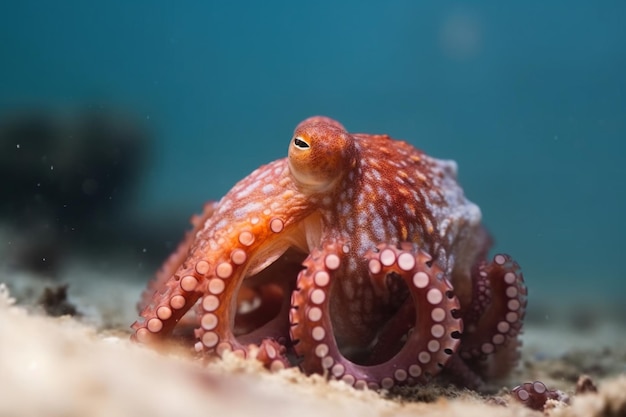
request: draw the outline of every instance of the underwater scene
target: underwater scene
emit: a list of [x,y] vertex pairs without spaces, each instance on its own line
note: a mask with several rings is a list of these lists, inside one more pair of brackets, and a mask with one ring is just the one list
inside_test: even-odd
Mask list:
[[626,253],[626,164],[626,3],[447,1],[244,2],[80,1],[40,2],[28,0],[0,5],[0,387],[0,415],[203,415],[222,412],[232,415],[361,415],[626,416],[626,274],[620,262]]

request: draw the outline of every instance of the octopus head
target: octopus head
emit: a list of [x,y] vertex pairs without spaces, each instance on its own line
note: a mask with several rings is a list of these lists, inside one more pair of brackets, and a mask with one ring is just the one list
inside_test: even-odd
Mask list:
[[326,192],[334,188],[345,174],[356,165],[356,150],[353,137],[349,134],[341,124],[329,118],[321,116],[315,116],[304,121],[297,126],[289,146],[288,160],[291,173],[298,187],[305,193],[321,193]]

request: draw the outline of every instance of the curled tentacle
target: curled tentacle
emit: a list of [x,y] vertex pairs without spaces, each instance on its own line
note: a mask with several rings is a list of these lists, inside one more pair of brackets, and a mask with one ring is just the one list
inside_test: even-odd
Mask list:
[[177,273],[171,276],[167,281],[162,283],[160,289],[152,296],[151,303],[146,306],[140,314],[142,319],[135,322],[131,327],[135,332],[130,338],[141,343],[152,343],[169,335],[180,320],[194,305],[202,294],[202,286],[206,285],[207,280],[206,275],[210,266],[205,260],[201,260],[191,265],[180,265]]
[[258,350],[254,355],[254,357],[265,365],[270,371],[277,371],[291,366],[291,364],[286,356],[286,349],[285,345],[280,343],[274,339],[268,339],[263,340],[259,345]]
[[[402,279],[413,301],[411,330],[407,332],[402,331],[384,330],[379,337],[379,343],[383,346],[393,346],[402,333],[406,338],[404,344],[392,357],[381,363],[363,365],[355,363],[346,358],[339,349],[329,311],[329,303],[332,295],[331,282],[340,266],[341,252],[338,245],[330,244],[321,251],[313,251],[305,263],[306,269],[300,272],[297,285],[298,289],[293,295],[290,319],[292,325],[291,336],[297,342],[295,346],[296,352],[304,357],[301,366],[307,373],[326,372],[331,376],[356,387],[389,388],[395,384],[425,382],[440,371],[458,346],[463,323],[455,316],[459,305],[450,285],[437,266],[431,265],[431,257],[424,252],[414,249],[400,250],[393,246],[383,245],[376,251],[367,254],[368,270],[373,283],[382,289],[390,285],[397,285],[396,279]],[[403,324],[406,310],[400,308],[398,323]]]
[[[288,280],[259,284],[258,290],[253,287],[246,289],[258,292],[260,305],[250,311],[237,312],[241,306],[238,301],[237,293],[243,283],[244,257],[240,252],[230,257],[230,262],[226,261],[218,264],[213,278],[208,281],[205,294],[200,304],[203,311],[200,322],[200,328],[195,330],[195,336],[199,341],[195,344],[196,351],[204,351],[222,356],[227,350],[243,357],[253,356],[264,363],[270,369],[279,369],[288,365],[284,347],[288,339],[288,328],[287,313],[290,305],[288,295],[293,287],[293,278],[290,284]],[[295,277],[299,269],[290,266],[279,270],[278,277]]]
[[[525,313],[527,292],[520,268],[508,255],[497,254],[491,263],[479,265],[473,279],[474,286],[472,302],[464,312],[463,316],[465,327],[460,350],[460,357],[471,362],[483,358],[501,351],[508,358],[499,362],[496,369],[491,371],[500,374],[504,373],[514,366],[517,360],[517,337],[521,330]],[[481,374],[485,371],[477,370]],[[495,360],[495,356],[489,356]]]
[[569,399],[566,394],[558,390],[549,390],[541,381],[536,381],[532,383],[525,383],[516,387],[511,390],[513,397],[529,408],[540,411],[544,409],[545,405],[548,400],[555,400],[568,403]]
[[[293,289],[297,273],[301,269],[300,260],[286,255],[279,257],[287,249],[277,246],[274,253],[265,253],[266,257],[280,258],[271,265],[258,267],[260,258],[257,253],[258,242],[278,235],[283,229],[283,221],[273,217],[264,223],[257,220],[249,227],[224,238],[232,241],[227,250],[207,255],[203,245],[192,247],[186,260],[180,264],[174,274],[160,285],[161,290],[154,294],[149,305],[141,312],[142,319],[133,324],[134,334],[133,339],[147,344],[169,335],[182,317],[202,298],[196,311],[200,327],[193,330],[197,341],[194,346],[196,351],[220,356],[227,350],[244,357],[255,356],[271,368],[283,367],[288,363],[281,345],[287,342],[289,325],[287,317],[290,305],[288,295]],[[261,300],[255,315],[241,311],[238,330],[237,317],[241,306],[238,293],[245,281],[248,293],[242,296],[243,300],[256,293]],[[256,268],[250,277],[249,270]]]

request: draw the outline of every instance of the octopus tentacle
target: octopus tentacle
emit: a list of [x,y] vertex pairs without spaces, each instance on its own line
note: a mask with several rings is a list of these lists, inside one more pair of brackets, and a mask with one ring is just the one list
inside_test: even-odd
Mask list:
[[[227,350],[244,357],[255,356],[262,360],[270,368],[284,367],[288,362],[281,347],[288,337],[288,326],[287,313],[290,306],[287,294],[293,289],[295,278],[301,266],[293,260],[283,262],[277,267],[267,267],[256,275],[262,282],[251,280],[246,274],[256,254],[254,246],[256,237],[271,233],[276,234],[282,230],[277,227],[277,220],[273,219],[265,223],[257,222],[257,228],[252,230],[236,231],[234,235],[222,238],[234,242],[223,251],[207,255],[202,246],[192,247],[186,261],[181,263],[174,275],[161,285],[162,290],[152,296],[152,302],[141,313],[142,320],[133,324],[134,340],[146,343],[161,339],[169,334],[182,316],[202,298],[196,310],[200,327],[193,332],[198,342],[194,345],[195,351],[222,356]],[[244,279],[248,282],[256,282],[261,299],[261,315],[253,319],[242,314],[242,326],[260,327],[246,335],[235,335],[236,318],[239,307],[238,293]],[[270,304],[276,301],[276,297],[265,284],[277,285],[285,296],[281,307],[274,310]],[[273,310],[279,315],[273,320],[270,315]],[[274,278],[272,272],[278,272]]]
[[272,338],[267,338],[262,340],[254,356],[259,361],[265,365],[268,370],[277,371],[292,366],[286,355],[286,349],[285,345]]
[[[264,324],[259,328],[244,336],[236,336],[234,331],[237,308],[237,293],[243,281],[244,259],[238,260],[237,255],[230,257],[236,261],[228,260],[218,262],[213,275],[206,285],[206,292],[200,304],[203,312],[200,322],[200,327],[193,331],[198,341],[195,345],[196,351],[201,352],[214,353],[221,357],[227,352],[233,352],[237,355],[244,357],[253,356],[262,361],[266,366],[275,369],[285,366],[288,362],[277,339],[281,338],[286,339],[288,328],[286,317],[289,302],[285,301],[278,317]],[[274,299],[266,294],[261,300]],[[244,317],[244,322],[255,324],[248,318]],[[282,313],[284,325],[280,324],[280,317]]]
[[567,403],[569,400],[568,396],[560,390],[551,390],[546,387],[545,384],[539,381],[535,381],[522,384],[512,389],[511,393],[514,398],[529,408],[540,411],[543,410],[548,400],[555,400]]
[[185,268],[182,264],[177,273],[173,275],[165,282],[161,284],[161,289],[154,294],[151,303],[146,306],[140,314],[141,318],[131,326],[135,332],[130,338],[141,343],[152,343],[169,335],[180,320],[195,304],[202,294],[201,283],[205,283],[209,264],[202,259],[191,268]]
[[415,310],[412,299],[409,297],[398,309],[395,313],[384,325],[379,334],[375,345],[373,346],[367,362],[370,363],[379,363],[388,361],[401,349],[404,344],[405,340],[403,340],[412,329],[415,321]]
[[258,288],[251,288],[245,285],[241,286],[238,296],[238,311],[235,320],[235,325],[236,333],[247,334],[257,329],[266,323],[274,319],[282,313],[285,298],[284,293],[289,291],[285,288],[281,288],[278,284],[262,285]]
[[474,332],[477,323],[484,314],[487,307],[491,304],[492,298],[492,293],[491,282],[488,278],[485,269],[485,261],[481,261],[476,263],[472,271],[471,300],[468,305],[463,308],[462,315],[466,328],[465,330],[468,334]]
[[217,208],[218,202],[209,202],[204,205],[202,213],[191,217],[190,222],[192,225],[192,229],[186,232],[184,237],[175,250],[165,261],[156,273],[155,278],[151,281],[143,292],[137,306],[137,310],[141,312],[151,303],[153,294],[163,286],[175,273],[188,256],[190,248],[195,241],[197,232],[201,229],[207,219],[211,217]]
[[[479,265],[474,281],[474,291],[472,302],[463,315],[465,326],[460,352],[461,358],[468,360],[481,359],[500,350],[506,351],[512,346],[515,350],[517,346],[517,337],[521,330],[525,313],[527,292],[520,268],[508,255],[496,254],[491,263]],[[500,364],[500,367],[510,368],[515,365],[516,360],[512,357],[507,364]]]
[[[261,294],[260,306],[252,311],[236,315],[234,330],[240,343],[245,344],[260,344],[265,340],[269,339],[274,340],[281,345],[286,346],[290,344],[289,337],[289,323],[287,318],[290,307],[290,299],[288,295],[293,291],[295,280],[294,278],[294,282],[283,282],[282,285],[266,285],[260,288]],[[297,270],[292,276],[297,277]]]
[[471,369],[465,361],[461,359],[458,353],[453,354],[446,366],[445,374],[450,377],[451,381],[460,387],[464,387],[476,390],[481,388],[484,384],[483,380],[475,371]]
[[[204,224],[215,212],[218,202],[209,202],[204,205],[202,214],[192,216],[191,221],[193,228],[185,234],[184,238],[178,246],[174,253],[169,256],[143,293],[140,301],[137,305],[141,319],[133,323],[130,327],[136,332],[131,336],[132,340],[142,343],[150,343],[163,338],[170,334],[175,326],[179,325],[185,315],[203,294],[199,288],[199,283],[205,280],[205,275],[208,271],[210,265],[205,261],[198,261],[193,268],[187,268],[185,264],[197,234]],[[195,318],[188,321],[193,322]]]
[[[340,265],[340,252],[337,245],[328,245],[321,251],[313,251],[305,263],[306,269],[301,272],[298,278],[298,291],[294,292],[290,317],[292,325],[291,334],[297,353],[303,357],[302,368],[308,373],[316,372],[321,373],[328,372],[329,376],[338,379],[358,388],[389,388],[398,383],[426,382],[432,376],[438,373],[458,346],[462,325],[461,320],[455,317],[459,304],[452,292],[452,287],[442,276],[440,269],[431,265],[431,257],[423,251],[415,249],[407,251],[388,245],[383,245],[367,254],[369,274],[374,282],[383,283],[388,276],[400,277],[406,285],[416,307],[413,313],[413,327],[401,349],[388,361],[371,365],[360,365],[349,360],[340,351],[335,337],[329,311],[330,287],[331,277]],[[382,337],[395,338],[399,335],[392,332]]]
[[253,275],[245,278],[238,292],[236,302],[236,313],[233,328],[234,333],[242,343],[259,343],[265,338],[273,338],[282,345],[289,346],[289,326],[288,315],[290,307],[290,295],[295,288],[296,278],[302,267],[302,261],[306,254],[289,248],[280,258]]

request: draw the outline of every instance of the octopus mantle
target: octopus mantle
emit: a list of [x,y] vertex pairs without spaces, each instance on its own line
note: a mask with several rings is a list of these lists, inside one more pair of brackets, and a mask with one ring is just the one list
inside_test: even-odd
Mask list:
[[519,266],[506,255],[498,254],[490,261],[485,260],[492,240],[482,225],[480,209],[466,198],[456,179],[456,163],[432,158],[407,143],[382,135],[348,133],[340,123],[319,115],[299,123],[289,143],[288,157],[262,166],[234,186],[220,201],[206,204],[202,215],[192,218],[193,228],[158,273],[140,301],[141,319],[133,324],[135,341],[151,344],[176,335],[195,340],[194,348],[202,356],[221,356],[228,352],[257,358],[272,370],[296,364],[306,373],[322,373],[357,387],[388,388],[396,384],[424,383],[443,370],[461,384],[477,388],[485,378],[504,376],[518,361],[518,339],[526,306],[526,292]]

